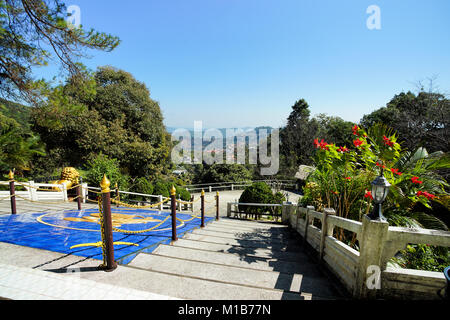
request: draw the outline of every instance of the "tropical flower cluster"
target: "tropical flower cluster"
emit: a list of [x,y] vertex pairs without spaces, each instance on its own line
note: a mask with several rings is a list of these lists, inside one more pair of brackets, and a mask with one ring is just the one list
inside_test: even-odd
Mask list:
[[402,150],[396,134],[384,125],[380,124],[366,130],[355,124],[352,129],[352,134],[357,137],[353,140],[353,147],[335,145],[318,138],[312,141],[317,150],[314,158],[316,170],[310,175],[309,180],[315,184],[314,196],[306,187],[303,204],[311,204],[318,208],[330,207],[334,208],[339,216],[356,220],[361,220],[362,216],[368,213],[373,209],[371,189],[371,182],[382,173],[391,185],[389,194],[383,205],[384,213],[387,217],[399,214],[408,217],[418,203],[428,208],[432,208],[432,201],[438,201],[442,197],[447,195],[445,189],[448,183],[436,173],[436,169],[449,167],[449,157],[441,153],[429,155],[424,149],[420,148],[414,152]]

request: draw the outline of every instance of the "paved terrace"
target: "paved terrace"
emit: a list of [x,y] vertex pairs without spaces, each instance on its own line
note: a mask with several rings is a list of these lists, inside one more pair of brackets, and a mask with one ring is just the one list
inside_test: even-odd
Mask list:
[[[140,253],[127,265],[119,265],[115,271],[108,273],[96,269],[101,261],[73,255],[26,247],[0,242],[0,297],[11,299],[202,299],[206,300],[217,299],[294,299],[299,300],[322,299],[343,299],[341,287],[323,271],[305,252],[301,246],[297,234],[283,225],[271,223],[243,221],[223,217],[218,221],[211,222],[203,229],[196,229],[174,243],[159,246],[152,253]],[[221,192],[221,217],[226,215],[226,201],[233,201],[239,197],[240,191]],[[49,208],[37,206],[24,208],[18,201],[18,212],[47,212]],[[206,213],[212,210],[213,203],[206,203]],[[76,203],[69,203],[67,208],[76,209]],[[2,203],[1,212],[7,215],[7,211]],[[212,194],[207,194],[207,199],[212,199]],[[65,203],[57,210],[65,209]]]

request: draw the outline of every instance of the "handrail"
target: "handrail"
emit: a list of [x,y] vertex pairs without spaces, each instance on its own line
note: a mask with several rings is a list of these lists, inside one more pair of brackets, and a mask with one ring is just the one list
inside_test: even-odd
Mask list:
[[352,220],[337,216],[328,216],[327,218],[329,226],[330,225],[332,225],[358,234],[361,230],[362,226],[362,223],[358,221]]
[[236,202],[232,202],[232,204],[237,205],[249,206],[262,207],[281,207],[284,205],[277,203],[254,203]]

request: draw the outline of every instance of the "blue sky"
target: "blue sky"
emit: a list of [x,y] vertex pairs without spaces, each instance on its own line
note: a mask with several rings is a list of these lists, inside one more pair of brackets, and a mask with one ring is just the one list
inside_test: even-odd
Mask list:
[[[194,120],[202,120],[204,127],[231,127],[269,125],[274,127],[283,125],[295,101],[304,98],[310,105],[312,114],[325,113],[356,122],[364,115],[384,105],[396,94],[406,90],[416,90],[415,82],[434,76],[441,91],[447,92],[450,87],[450,18],[450,1],[422,1],[404,0],[388,1],[340,0],[277,1],[257,0],[135,0],[129,2],[98,0],[68,0],[66,4],[80,6],[82,26],[120,36],[122,44],[111,53],[90,52],[91,58],[83,61],[91,70],[103,65],[110,65],[130,72],[150,89],[152,99],[159,101],[167,126],[193,127]],[[381,30],[369,30],[365,24],[369,16],[365,11],[371,4],[380,7]],[[37,76],[51,77],[57,73],[55,67],[35,71]]]

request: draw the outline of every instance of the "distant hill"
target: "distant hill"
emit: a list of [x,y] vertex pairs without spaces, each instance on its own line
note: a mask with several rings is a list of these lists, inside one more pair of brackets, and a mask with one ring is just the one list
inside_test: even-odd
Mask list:
[[13,102],[0,98],[0,112],[4,115],[15,120],[26,130],[30,130],[31,108],[18,103]]

